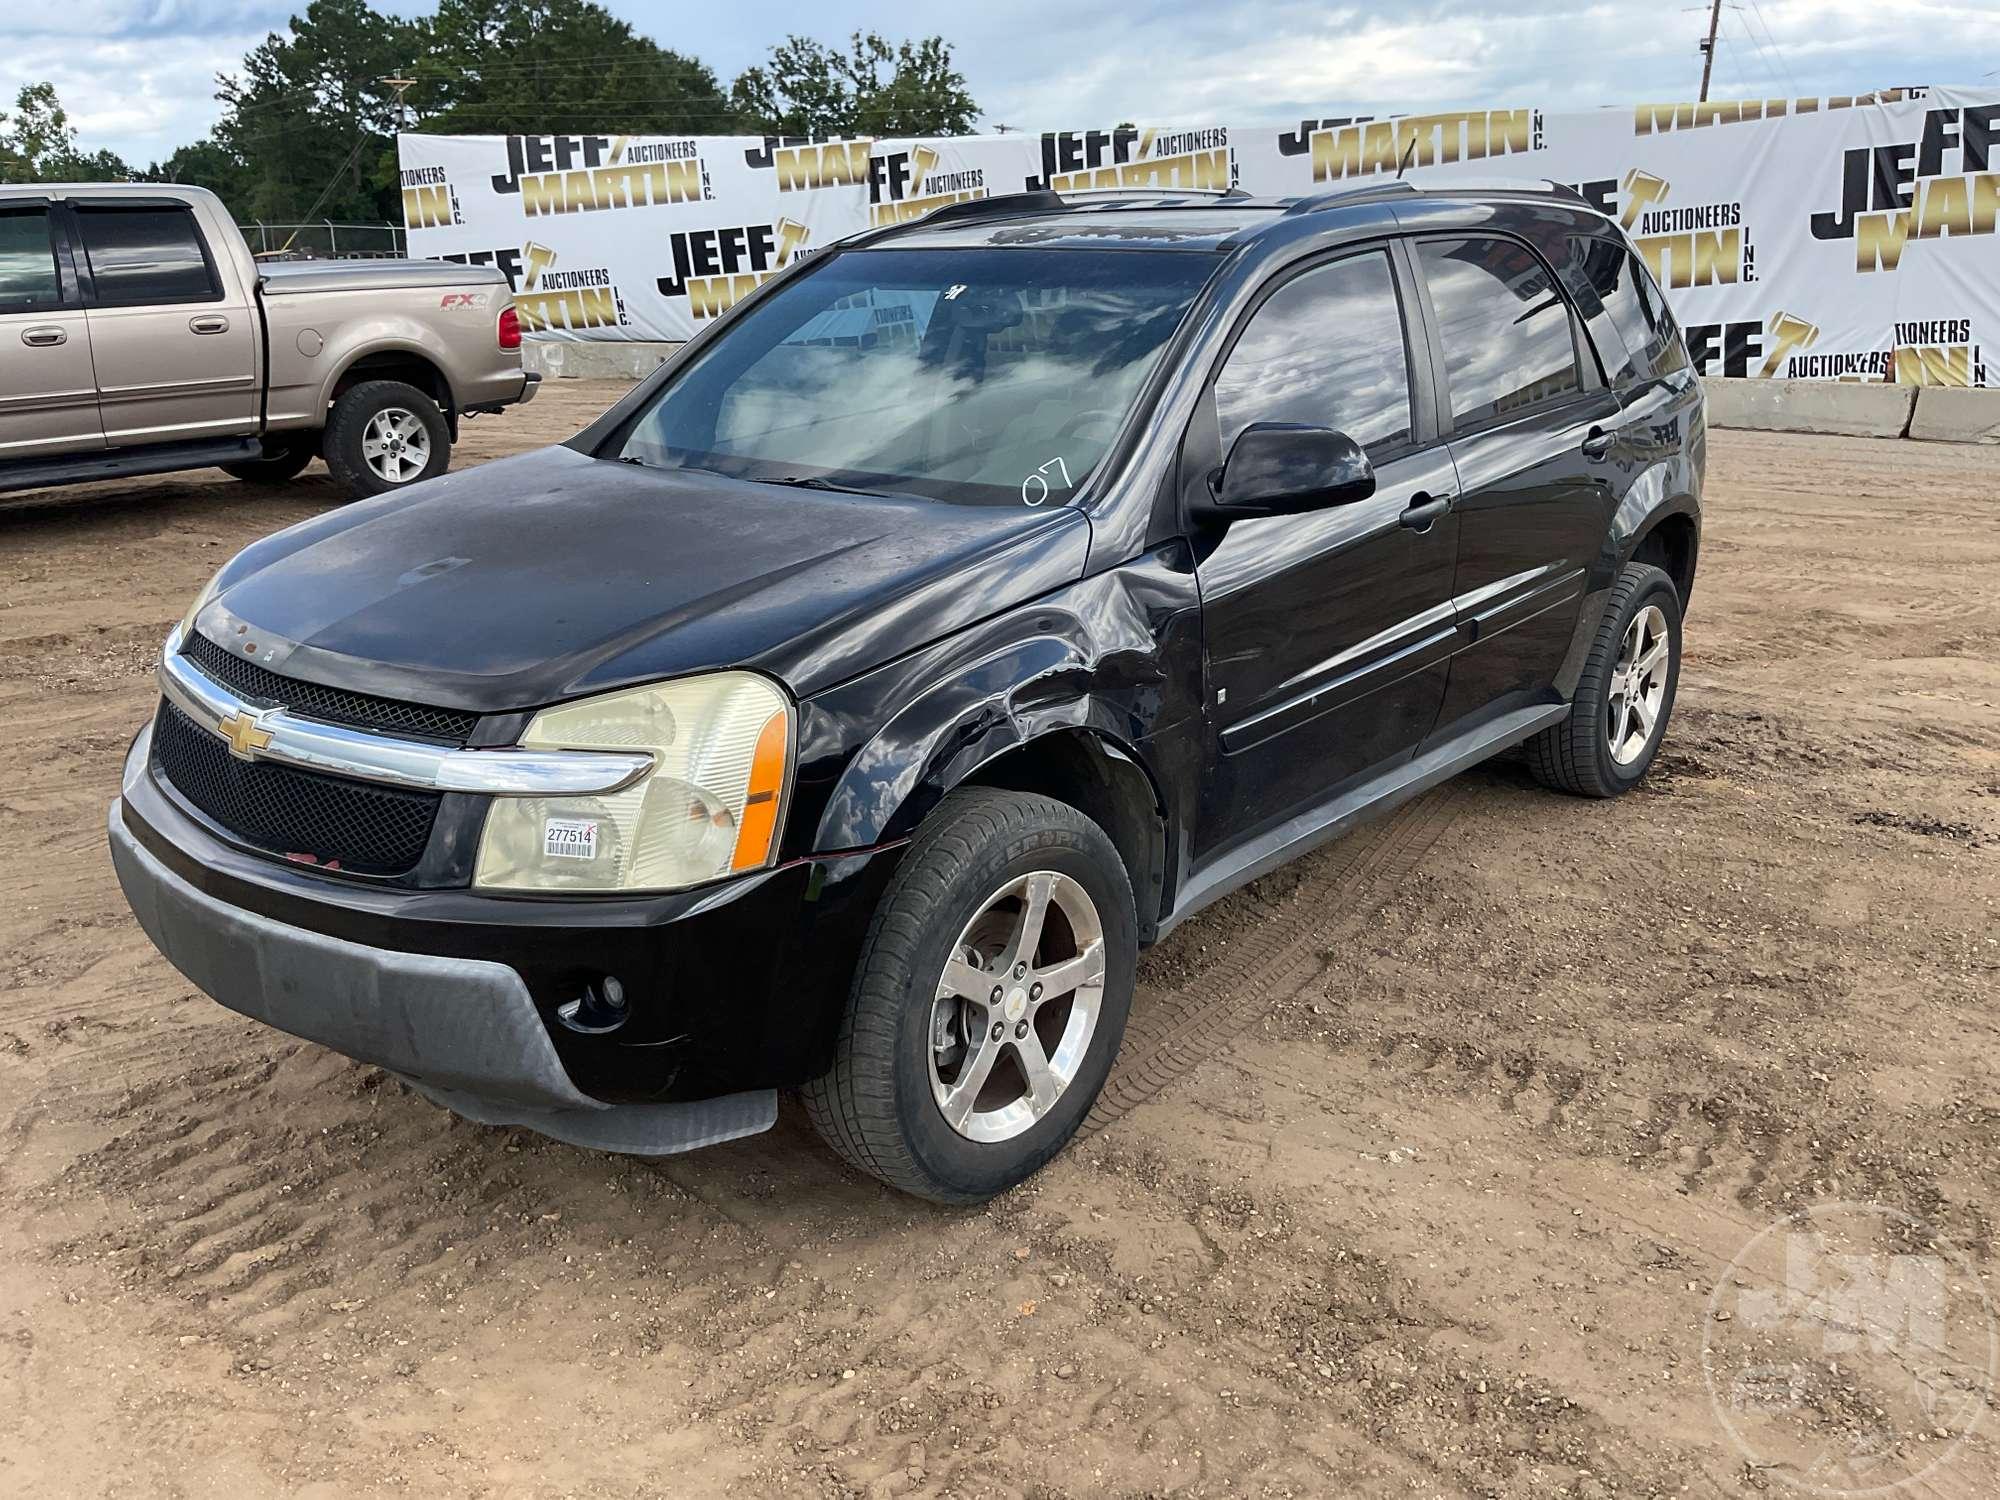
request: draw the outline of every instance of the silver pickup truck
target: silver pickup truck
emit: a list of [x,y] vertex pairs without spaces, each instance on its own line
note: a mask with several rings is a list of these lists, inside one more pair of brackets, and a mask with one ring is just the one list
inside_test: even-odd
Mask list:
[[216,196],[200,188],[149,184],[0,186],[0,491],[215,466],[245,480],[283,481],[322,455],[335,479],[355,496],[376,494],[444,472],[461,419],[531,399],[539,377],[522,371],[519,324],[509,285],[499,270],[428,261],[317,261],[258,263]]

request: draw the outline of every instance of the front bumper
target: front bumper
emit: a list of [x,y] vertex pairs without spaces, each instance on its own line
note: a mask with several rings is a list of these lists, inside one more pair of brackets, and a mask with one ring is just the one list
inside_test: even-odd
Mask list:
[[274,1027],[401,1075],[431,1099],[486,1124],[521,1124],[577,1145],[652,1155],[684,1151],[769,1129],[776,1119],[776,1091],[768,1088],[693,1102],[614,1106],[584,1094],[569,1080],[519,973],[502,963],[385,951],[276,922],[204,895],[138,844],[114,803],[109,822],[110,849],[120,883],[144,931],[182,974],[221,1004]]
[[[695,891],[640,898],[521,898],[454,889],[421,891],[329,876],[233,848],[154,777],[143,731],[128,756],[122,796],[110,808],[109,845],[122,887],[148,937],[191,982],[235,1011],[401,1075],[434,1101],[481,1123],[522,1125],[579,1145],[642,1154],[673,1153],[770,1128],[777,1091],[825,1070],[866,921],[901,851],[893,848],[805,862]],[[555,1014],[594,975],[617,974],[631,996],[631,1020],[610,1036],[572,1033]]]

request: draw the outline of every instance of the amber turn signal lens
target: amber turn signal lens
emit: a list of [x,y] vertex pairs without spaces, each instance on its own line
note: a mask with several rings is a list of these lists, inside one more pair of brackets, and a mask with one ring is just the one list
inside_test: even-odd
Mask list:
[[758,738],[731,867],[734,871],[761,867],[770,860],[788,760],[788,715],[782,709],[767,720]]

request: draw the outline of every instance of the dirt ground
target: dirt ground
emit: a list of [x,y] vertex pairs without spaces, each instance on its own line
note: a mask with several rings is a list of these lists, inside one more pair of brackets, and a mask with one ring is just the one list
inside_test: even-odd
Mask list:
[[[1719,1422],[1703,1367],[1715,1288],[1750,1237],[1797,1208],[1835,1198],[1907,1213],[1985,1278],[1996,1249],[2000,960],[2000,450],[1725,432],[1714,434],[1705,549],[1673,732],[1648,784],[1614,805],[1551,796],[1510,765],[1487,767],[1216,907],[1146,958],[1124,1058],[1087,1137],[1029,1185],[978,1212],[932,1209],[840,1168],[789,1105],[771,1135],[653,1164],[459,1122],[370,1069],[253,1025],[192,993],[129,918],[103,846],[122,750],[152,705],[157,644],[209,572],[240,545],[335,502],[324,472],[269,490],[204,474],[0,502],[0,1495],[191,1495],[1719,1495],[1782,1487],[1830,1433],[1875,1431],[1913,1467],[1936,1439],[1887,1364],[1856,1355],[1747,1447]],[[524,411],[470,426],[461,465],[567,435],[618,388],[569,382]],[[1987,1419],[1910,1493],[1971,1497],[2000,1491],[2000,1421]]]

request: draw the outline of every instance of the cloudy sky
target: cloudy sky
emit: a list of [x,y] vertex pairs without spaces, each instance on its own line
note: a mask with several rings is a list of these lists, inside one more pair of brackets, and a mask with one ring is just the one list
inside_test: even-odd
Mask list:
[[[610,7],[666,46],[700,57],[726,82],[788,31],[834,40],[853,28],[876,29],[893,38],[939,32],[949,40],[988,125],[1065,129],[1118,122],[1272,124],[1325,114],[1472,103],[1576,107],[1693,97],[1701,67],[1695,44],[1706,19],[1698,0],[1616,0],[1542,7],[1520,0],[1329,4],[1300,0],[1133,0],[1115,7],[1051,0],[965,5],[736,0],[726,5],[610,0]],[[53,80],[90,148],[108,147],[140,165],[203,133],[214,117],[213,81],[299,6],[255,0],[8,0],[0,6],[0,110],[25,81]],[[2000,3],[1989,0],[1726,0],[1714,96],[1818,95],[1918,83],[2000,84]],[[420,0],[377,0],[407,14],[425,8]]]

